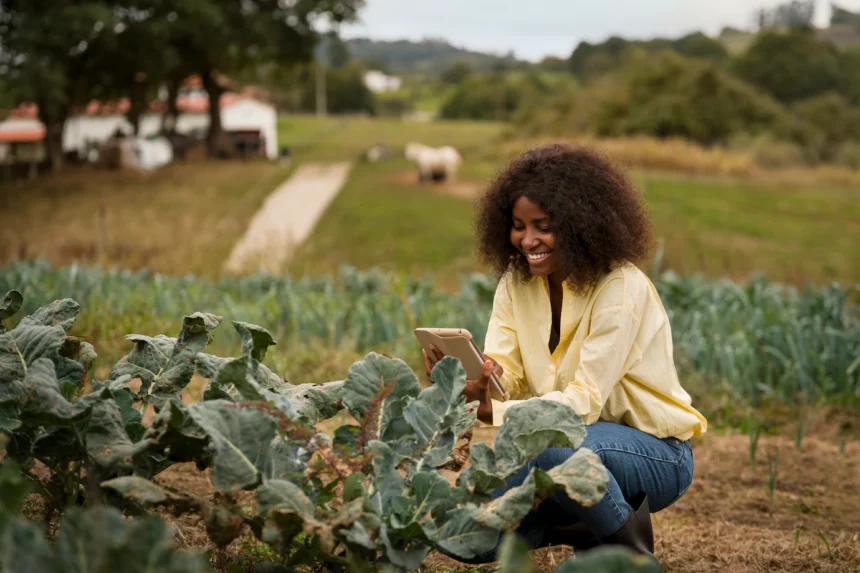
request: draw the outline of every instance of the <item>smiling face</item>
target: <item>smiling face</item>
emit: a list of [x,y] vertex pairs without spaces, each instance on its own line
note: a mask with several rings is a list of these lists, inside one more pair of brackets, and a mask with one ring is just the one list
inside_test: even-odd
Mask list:
[[558,256],[555,252],[555,238],[551,228],[551,221],[549,215],[539,206],[523,196],[516,200],[512,209],[513,222],[510,232],[510,241],[527,259],[532,276],[548,276],[559,268]]

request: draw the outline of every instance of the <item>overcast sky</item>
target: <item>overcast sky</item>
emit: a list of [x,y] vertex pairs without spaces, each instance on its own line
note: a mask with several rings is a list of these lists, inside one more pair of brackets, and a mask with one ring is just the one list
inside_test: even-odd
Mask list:
[[[714,35],[725,25],[745,28],[751,25],[755,8],[779,4],[780,0],[367,0],[360,22],[342,28],[342,35],[347,38],[363,36],[383,40],[406,39],[419,40],[425,37],[443,37],[455,45],[486,51],[502,53],[512,49],[518,58],[536,60],[546,55],[567,57],[580,40],[600,41],[614,34],[630,38],[672,37],[698,30]],[[818,0],[816,23],[824,27],[829,20],[830,4],[827,0]],[[860,9],[860,0],[840,0],[837,4],[849,9]]]

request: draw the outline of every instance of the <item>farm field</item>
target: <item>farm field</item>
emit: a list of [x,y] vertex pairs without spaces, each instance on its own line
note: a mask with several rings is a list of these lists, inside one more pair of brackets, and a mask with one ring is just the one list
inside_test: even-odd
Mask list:
[[[154,335],[184,336],[182,317],[198,310],[225,318],[216,331],[193,335],[215,357],[242,355],[253,369],[258,360],[275,374],[224,394],[215,372],[225,363],[204,361],[192,375],[183,369],[152,389],[156,396],[130,389],[146,426],[157,418],[152,406],[164,391],[183,398],[183,416],[226,415],[235,408],[212,399],[261,399],[265,391],[280,392],[305,412],[309,394],[295,394],[282,382],[318,384],[341,380],[370,351],[402,358],[411,371],[421,372],[420,352],[410,332],[416,325],[462,324],[483,341],[495,284],[475,259],[472,237],[472,201],[501,163],[498,141],[508,126],[483,123],[412,123],[390,120],[291,117],[281,119],[282,142],[294,151],[291,163],[229,162],[178,164],[149,175],[80,171],[0,189],[0,296],[12,288],[24,292],[23,309],[5,324],[13,329],[23,317],[56,299],[72,297],[82,306],[69,335],[94,347],[99,356],[83,389],[112,392],[132,442],[166,464],[161,452],[138,441],[142,431],[120,387],[92,385],[121,376],[114,366],[141,345],[154,344],[155,377],[167,376],[167,354]],[[860,310],[857,305],[860,261],[853,253],[860,242],[860,203],[856,189],[639,170],[633,174],[644,194],[661,245],[656,259],[642,264],[660,292],[673,326],[675,360],[684,384],[711,425],[708,435],[694,441],[697,478],[680,503],[654,516],[658,554],[666,572],[844,572],[860,568],[859,509],[856,493],[860,471],[860,423],[856,414],[860,380]],[[355,160],[351,178],[281,276],[222,277],[222,264],[266,195],[303,163]],[[177,530],[180,547],[205,551],[216,572],[246,571],[257,562],[283,559],[247,531],[219,547],[209,539],[203,513],[174,517],[161,513]],[[379,141],[396,151],[412,138],[429,144],[456,143],[467,161],[456,183],[418,186],[412,166],[399,156],[373,165],[360,159],[361,150]],[[226,475],[215,465],[198,472],[194,463],[213,464],[210,458],[193,457],[158,474],[153,483],[212,503],[226,500],[215,486]],[[424,564],[431,571],[490,572],[494,567],[466,567],[432,551]],[[540,570],[550,571],[570,552],[555,548],[532,553]],[[239,513],[259,509],[251,493],[233,493],[225,498],[242,506]],[[261,331],[230,327],[230,319],[261,326],[278,342],[272,347]],[[46,261],[15,261],[38,256]]]
[[[845,291],[831,290],[792,292],[761,280],[743,290],[729,283],[679,277],[670,273],[655,280],[673,322],[677,363],[685,384],[711,422],[711,432],[694,442],[697,469],[694,485],[680,502],[655,516],[658,555],[667,572],[819,571],[828,573],[851,570],[860,560],[856,491],[860,454],[856,413],[858,353],[860,342],[856,307],[845,306]],[[205,351],[215,356],[236,355],[241,338],[263,345],[262,363],[294,384],[342,379],[350,365],[371,348],[406,358],[411,369],[418,369],[418,353],[409,333],[413,322],[434,323],[458,319],[479,335],[488,315],[493,281],[475,275],[454,294],[436,291],[431,283],[407,281],[378,270],[366,274],[344,268],[337,277],[291,279],[262,276],[213,282],[187,277],[153,277],[145,272],[105,271],[80,267],[56,271],[40,263],[7,265],[0,274],[0,291],[25,284],[23,309],[8,324],[9,328],[33,328],[19,318],[62,296],[72,296],[83,303],[69,334],[94,345],[98,353],[93,380],[116,379],[133,363],[142,377],[167,377],[171,369],[162,366],[171,352],[163,347],[158,355],[139,351],[139,344],[156,344],[150,336],[163,332],[196,345],[212,339]],[[252,563],[280,558],[246,532],[218,549],[208,539],[202,516],[193,513],[167,518],[178,530],[181,547],[212,550],[210,560],[217,571],[246,570]],[[213,502],[222,499],[212,484],[223,483],[224,472],[216,458],[214,467],[201,473],[191,463],[176,464],[154,478],[157,486]],[[211,358],[183,377],[183,405],[196,416],[226,408],[209,393],[225,381],[230,369],[214,377],[211,368],[227,368]],[[195,308],[270,328],[278,344],[257,333],[255,340],[223,323],[213,333],[181,334],[178,317]],[[437,571],[494,571],[492,567],[466,567],[438,554],[429,554],[425,565]],[[533,559],[546,572],[569,555],[569,550],[534,551]],[[135,396],[145,404],[176,386],[165,385]],[[253,442],[233,437],[235,448],[253,449]],[[129,433],[137,426],[133,413],[123,413]],[[291,387],[259,375],[277,392]],[[122,335],[136,332],[137,351]],[[141,422],[150,424],[155,416],[147,409]],[[340,413],[332,420],[336,425],[348,421]],[[130,406],[115,393],[122,412]],[[125,392],[119,385],[109,385],[112,393]],[[768,352],[756,351],[763,340]]]
[[[420,275],[425,272],[441,273],[443,286],[455,287],[462,273],[480,270],[471,241],[472,201],[516,145],[506,142],[501,157],[496,142],[506,125],[480,122],[407,122],[396,120],[295,117],[281,118],[280,141],[294,150],[292,166],[262,163],[179,164],[149,175],[83,171],[0,188],[0,260],[37,256],[58,264],[81,260],[174,274],[192,273],[212,277],[220,277],[221,265],[266,196],[302,162],[358,160],[351,179],[286,270],[296,275],[329,273],[343,263],[366,269],[376,266]],[[837,281],[850,287],[860,278],[860,259],[852,254],[860,239],[860,202],[856,188],[786,185],[759,180],[717,179],[637,170],[635,176],[645,196],[662,250],[662,267],[684,273],[703,272],[712,277],[728,276],[740,281],[759,271],[770,279],[799,285]],[[456,143],[466,160],[457,185],[417,186],[410,164],[398,158],[377,164],[359,162],[361,151],[378,142],[390,146],[395,153],[412,139],[431,144]]]

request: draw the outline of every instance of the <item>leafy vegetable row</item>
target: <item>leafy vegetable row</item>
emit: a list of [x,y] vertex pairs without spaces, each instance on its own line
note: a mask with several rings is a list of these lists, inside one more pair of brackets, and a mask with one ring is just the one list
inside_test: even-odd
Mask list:
[[[177,338],[128,334],[132,350],[114,366],[106,380],[92,380],[93,347],[68,335],[79,311],[78,303],[65,298],[38,309],[0,337],[0,426],[6,438],[2,476],[30,486],[41,496],[45,521],[54,522],[62,515],[56,544],[48,544],[34,527],[17,516],[22,492],[6,505],[0,536],[5,542],[0,557],[18,568],[34,554],[46,564],[69,566],[83,555],[113,563],[145,526],[147,540],[124,556],[126,568],[163,558],[165,569],[187,563],[169,544],[169,533],[151,520],[125,522],[109,504],[131,515],[146,515],[152,508],[167,507],[175,515],[194,511],[202,516],[210,539],[217,546],[225,546],[248,530],[277,551],[289,568],[325,562],[338,571],[410,571],[419,568],[430,549],[466,560],[493,550],[539,501],[562,491],[585,506],[598,502],[604,494],[608,477],[596,454],[584,448],[560,466],[549,471],[533,470],[524,484],[493,500],[489,494],[548,446],[579,447],[586,434],[581,421],[570,409],[550,401],[530,401],[509,410],[492,448],[481,443],[467,447],[476,409],[461,396],[466,374],[458,361],[449,357],[439,362],[432,372],[433,385],[422,390],[414,373],[403,361],[372,353],[351,367],[345,380],[321,386],[289,384],[262,363],[274,339],[264,328],[241,322],[231,323],[242,344],[241,356],[225,358],[203,353],[222,318],[199,312],[185,317]],[[205,497],[161,485],[156,476],[172,465],[192,461],[200,471],[207,470],[219,495]],[[315,424],[336,414],[344,406],[356,423],[342,425],[330,436],[316,429]],[[185,405],[181,394],[195,375],[208,380],[203,401]],[[0,305],[0,317],[9,318],[22,306],[22,295],[12,290]],[[636,562],[627,554],[605,549],[591,558]],[[461,469],[467,450],[469,465],[452,484],[439,469]],[[24,534],[33,544],[26,554],[9,542]],[[142,415],[149,405],[157,412],[147,428]],[[240,501],[240,491],[253,491],[253,502]],[[86,510],[65,511],[75,505],[93,506]]]

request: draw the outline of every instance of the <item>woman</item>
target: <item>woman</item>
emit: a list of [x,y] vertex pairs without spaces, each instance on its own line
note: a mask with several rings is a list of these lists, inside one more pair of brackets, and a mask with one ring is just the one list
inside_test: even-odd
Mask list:
[[[479,403],[478,416],[482,422],[501,426],[506,409],[527,399],[555,400],[567,404],[587,423],[587,437],[582,445],[596,452],[610,473],[608,492],[600,503],[586,509],[562,494],[545,501],[523,521],[517,532],[535,547],[561,543],[581,549],[603,544],[623,544],[643,554],[654,555],[650,514],[671,505],[692,484],[693,456],[688,439],[706,432],[707,420],[691,406],[691,398],[680,385],[673,360],[670,324],[658,294],[648,278],[632,263],[647,256],[652,242],[650,224],[641,198],[628,179],[608,161],[587,148],[556,144],[536,148],[515,159],[494,181],[480,203],[477,216],[477,235],[480,253],[500,277],[486,339],[484,372],[480,379],[468,381],[464,395]],[[574,454],[571,448],[549,448],[507,483],[509,488],[521,484],[533,466],[548,471]],[[490,397],[489,376],[494,370],[512,398],[502,403]],[[424,356],[428,372],[442,355],[434,348],[435,357]],[[494,553],[476,561],[494,561]]]

